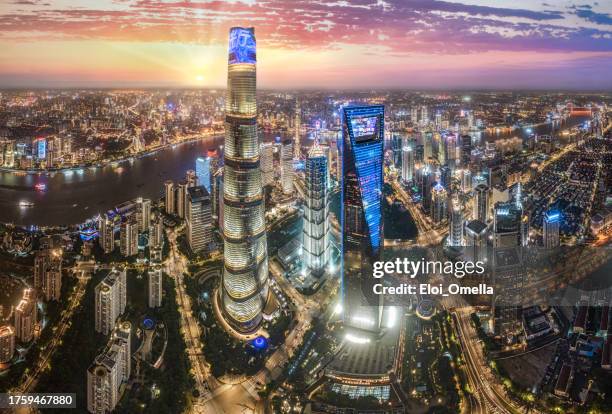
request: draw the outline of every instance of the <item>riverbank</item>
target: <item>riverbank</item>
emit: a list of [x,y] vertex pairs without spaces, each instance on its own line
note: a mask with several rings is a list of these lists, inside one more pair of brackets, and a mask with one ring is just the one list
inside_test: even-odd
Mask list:
[[160,151],[175,147],[175,146],[194,142],[211,137],[219,137],[223,136],[223,132],[211,133],[185,139],[179,141],[149,149],[132,155],[113,159],[105,159],[98,163],[85,163],[68,167],[37,169],[25,169],[5,167],[0,167],[0,172],[12,173],[17,174],[49,175],[57,173],[61,173],[67,171],[75,171],[86,168],[103,168],[110,165],[133,161],[148,156],[153,155]]

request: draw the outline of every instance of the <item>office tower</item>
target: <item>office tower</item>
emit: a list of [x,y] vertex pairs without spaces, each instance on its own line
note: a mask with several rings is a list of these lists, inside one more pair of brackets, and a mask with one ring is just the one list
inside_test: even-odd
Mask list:
[[222,208],[223,202],[223,191],[222,187],[223,183],[223,167],[217,169],[212,178],[212,183],[211,204],[211,208],[212,218],[215,226],[222,232],[222,222],[220,214]]
[[560,244],[560,229],[561,215],[559,211],[553,209],[544,213],[543,222],[543,246],[548,249],[557,248]]
[[137,210],[136,210],[138,229],[139,232],[148,232],[150,227],[151,221],[151,200],[140,197],[136,199]]
[[512,247],[516,247],[521,245],[522,210],[518,208],[514,202],[499,202],[494,205],[493,232],[493,248]]
[[420,118],[421,125],[426,126],[429,122],[428,106],[422,106],[421,109],[421,120]]
[[331,175],[330,168],[331,170],[332,160],[332,155],[331,148],[327,145],[319,145],[320,148],[323,152],[327,160],[327,166],[326,170],[327,174],[326,180],[327,184],[327,188],[330,189],[332,188]]
[[149,308],[154,308],[161,307],[162,303],[162,269],[160,264],[154,264],[149,268],[148,273],[148,304]]
[[450,168],[446,165],[445,165],[441,167],[440,167],[439,171],[440,179],[440,183],[444,188],[451,189],[452,184],[451,179],[452,181],[452,172]]
[[487,228],[486,224],[478,220],[472,220],[466,224],[464,236],[465,236],[465,245],[470,247],[466,249],[466,259],[473,261],[484,261],[487,256]]
[[193,252],[200,252],[208,248],[212,240],[212,226],[211,203],[210,195],[204,186],[191,187],[187,191],[186,224],[187,232],[187,239],[190,247]]
[[165,194],[165,212],[168,214],[175,214],[175,193],[174,184],[171,180],[167,180],[164,184]]
[[28,288],[24,289],[23,296],[20,302],[14,312],[14,320],[15,334],[16,338],[25,343],[31,341],[34,336],[35,327],[37,322],[37,310],[36,295],[33,289]]
[[418,107],[416,106],[412,106],[411,109],[411,121],[413,125],[416,125],[418,122],[419,121],[418,116]]
[[95,288],[95,330],[106,335],[110,333],[114,326],[118,318],[125,310],[127,296],[126,287],[126,269],[120,270],[113,269]]
[[226,100],[224,190],[223,214],[224,254],[224,268],[221,293],[221,302],[224,315],[228,322],[240,332],[254,332],[260,325],[262,318],[262,312],[267,302],[269,293],[265,211],[259,162],[259,143],[257,133],[256,76],[256,42],[253,28],[234,27],[230,31],[228,75],[228,83]]
[[489,189],[487,185],[483,184],[478,184],[474,190],[473,205],[473,215],[474,219],[478,220],[486,224],[488,220],[489,198]]
[[161,248],[163,244],[164,233],[163,222],[161,215],[157,214],[152,219],[149,237],[149,248]]
[[430,133],[427,133],[423,134],[423,159],[424,163],[428,165],[431,164],[431,160],[433,157],[433,135]]
[[0,364],[6,363],[10,361],[14,355],[15,347],[15,330],[10,325],[0,326]]
[[176,215],[181,218],[185,218],[185,209],[187,189],[192,186],[190,181],[184,180],[179,182],[176,189]]
[[296,98],[295,115],[295,119],[294,144],[294,159],[299,160],[301,157],[301,145],[300,141],[301,125],[301,110],[300,106],[299,99]]
[[274,148],[272,143],[262,143],[260,146],[260,151],[261,157],[260,161],[262,177],[262,184],[265,186],[269,185],[273,185],[274,181]]
[[293,150],[292,146],[293,144],[290,140],[286,140],[282,143],[281,150],[280,158],[281,168],[281,182],[283,193],[287,194],[291,194],[293,191],[293,182],[294,178],[293,161]]
[[121,385],[128,382],[131,374],[131,324],[127,321],[121,323],[114,331],[104,351],[96,357],[94,361],[87,371],[87,408],[90,413],[95,414],[111,413],[115,408],[121,397],[121,393],[120,389]]
[[129,257],[138,254],[138,224],[136,218],[133,216],[129,216],[124,218],[120,226],[120,253],[125,257]]
[[61,249],[56,249],[45,249],[37,252],[34,262],[34,286],[38,291],[42,293],[46,301],[54,300],[59,301],[61,293],[62,261],[63,253]]
[[196,186],[199,184],[198,177],[195,170],[187,170],[186,172],[185,179],[186,183],[187,181],[187,187],[191,187]]
[[206,156],[200,156],[196,158],[196,164],[195,169],[198,183],[206,188],[207,192],[210,193],[211,191],[211,161],[210,157]]
[[442,115],[441,111],[436,111],[435,116],[435,129],[438,131],[442,129]]
[[472,175],[470,170],[464,168],[462,171],[462,175],[461,190],[465,193],[469,193],[472,189]]
[[105,254],[109,254],[113,251],[115,246],[114,237],[114,218],[105,213],[104,215],[100,216],[98,224],[99,230],[99,243]]
[[402,182],[406,185],[410,184],[413,180],[415,163],[414,152],[411,147],[405,145],[402,150],[402,172],[401,176],[402,178]]
[[428,166],[425,166],[421,173],[421,186],[420,190],[422,199],[422,207],[425,213],[429,214],[431,210],[431,204],[432,200],[431,195],[431,190],[433,185],[435,181],[435,174],[433,174]]
[[442,136],[438,133],[434,134],[435,141],[437,144],[437,159],[439,164],[444,166],[447,162],[447,149],[446,136]]
[[448,198],[448,194],[442,185],[438,183],[433,187],[432,192],[432,212],[431,216],[434,224],[439,224],[446,220],[447,214]]
[[461,138],[461,164],[462,164],[464,168],[468,166],[470,162],[472,145],[472,139],[470,135],[462,135]]
[[459,200],[454,197],[451,202],[451,206],[449,216],[450,215],[448,245],[455,247],[463,246],[464,244],[463,236],[464,222],[463,212]]
[[391,139],[391,147],[393,160],[393,164],[397,170],[401,170],[403,166],[402,160],[403,156],[403,149],[405,145],[403,145],[403,139],[399,133],[393,133]]
[[329,210],[328,187],[327,183],[328,171],[327,157],[316,141],[307,156],[305,166],[305,191],[303,225],[303,264],[315,276],[323,275],[329,259]]
[[494,250],[493,257],[493,280],[495,293],[492,297],[493,331],[495,335],[500,336],[504,343],[509,344],[516,341],[517,336],[524,333],[521,320],[522,297],[525,293],[523,287],[525,275],[525,268],[522,258],[521,249],[517,247],[510,248],[499,248]]
[[382,311],[382,295],[374,295],[371,286],[374,280],[371,276],[373,263],[379,260],[383,241],[383,226],[382,207],[384,124],[384,108],[381,104],[371,106],[350,106],[343,108],[343,135],[342,156],[344,181],[343,194],[344,206],[343,216],[344,296],[345,321],[351,326],[378,331],[381,327]]

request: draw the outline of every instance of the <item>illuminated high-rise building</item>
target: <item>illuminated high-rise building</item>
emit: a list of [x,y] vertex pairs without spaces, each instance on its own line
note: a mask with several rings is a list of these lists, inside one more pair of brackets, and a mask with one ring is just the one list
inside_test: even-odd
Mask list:
[[126,269],[120,270],[113,269],[95,288],[95,330],[107,336],[112,330],[118,318],[125,310],[127,298],[126,286]]
[[63,253],[61,249],[45,249],[37,252],[34,262],[34,286],[38,291],[42,293],[46,301],[52,300],[59,301],[61,293],[62,265],[62,261]]
[[310,150],[306,159],[305,168],[305,191],[303,225],[303,264],[313,274],[319,276],[323,274],[329,259],[329,202],[327,181],[328,177],[328,161],[322,148],[316,142]]
[[224,269],[220,292],[220,298],[224,316],[233,328],[241,332],[254,332],[259,326],[262,319],[262,313],[267,302],[269,293],[265,212],[260,165],[259,144],[257,133],[256,74],[256,42],[253,28],[234,27],[230,31],[228,77],[226,104],[223,200]]
[[149,308],[154,308],[161,307],[162,303],[162,269],[160,264],[155,264],[150,266],[147,273],[148,279],[148,304]]
[[175,214],[175,190],[173,181],[168,180],[164,182],[165,196],[165,210],[166,214]]
[[9,325],[0,326],[0,364],[9,362],[12,358],[14,354],[15,348],[15,330]]
[[412,182],[414,177],[414,170],[415,164],[414,151],[410,146],[406,145],[402,149],[402,159],[401,168],[402,173],[401,175],[403,184],[408,184]]
[[475,220],[479,220],[483,223],[487,223],[489,214],[489,187],[485,184],[478,184],[474,190],[473,205],[473,216]]
[[260,161],[262,177],[262,184],[265,186],[269,185],[273,185],[274,181],[274,147],[272,143],[262,143],[260,146]]
[[151,224],[151,200],[140,197],[136,199],[137,210],[136,208],[136,213],[138,225],[138,232],[148,232]]
[[431,195],[432,199],[431,217],[434,224],[439,224],[446,220],[447,214],[448,198],[448,194],[442,185],[438,183],[433,187]]
[[114,250],[115,246],[114,231],[115,226],[114,223],[114,217],[108,216],[110,214],[106,213],[100,217],[98,222],[99,236],[99,242],[100,246],[106,254],[110,253]]
[[24,290],[22,298],[18,305],[14,311],[14,318],[15,336],[22,342],[29,342],[34,338],[34,334],[37,321],[37,311],[36,294],[34,289],[28,288]]
[[190,247],[193,252],[200,252],[208,248],[212,240],[212,227],[211,204],[210,196],[204,186],[196,186],[188,189],[187,194],[186,219],[187,239]]
[[90,413],[95,414],[101,414],[113,412],[121,397],[121,389],[122,384],[127,384],[131,373],[131,323],[126,321],[121,323],[114,331],[104,351],[96,357],[94,361],[87,370],[87,408]]
[[120,226],[120,253],[125,257],[129,257],[138,254],[138,225],[137,221],[134,216],[130,216],[123,219]]
[[433,156],[433,135],[430,133],[425,133],[423,136],[423,161],[427,164],[429,165]]
[[282,143],[280,156],[281,170],[281,184],[283,193],[287,194],[291,194],[293,191],[294,171],[293,160],[293,142],[289,140],[286,140]]
[[464,245],[464,217],[462,209],[461,204],[458,199],[452,198],[451,205],[449,215],[450,219],[449,226],[449,232],[448,243],[450,246],[457,247]]
[[150,233],[148,238],[150,248],[158,248],[162,247],[164,238],[163,221],[162,217],[158,214],[153,216],[151,223]]
[[381,327],[382,313],[382,295],[374,295],[372,289],[372,271],[373,263],[379,260],[383,243],[383,221],[382,210],[384,115],[384,108],[381,104],[371,106],[348,106],[343,109],[343,137],[342,152],[343,174],[343,209],[342,213],[343,233],[344,298],[345,320],[348,324],[362,329],[377,330]]
[[199,185],[203,185],[210,194],[211,188],[211,158],[207,156],[200,156],[196,158],[196,174],[198,181]]
[[548,249],[557,248],[560,244],[560,233],[561,213],[557,210],[551,209],[544,214],[542,227],[543,231],[543,246]]
[[176,192],[175,196],[176,202],[176,210],[175,212],[178,217],[183,218],[185,217],[186,205],[186,197],[188,188],[193,186],[195,186],[191,184],[197,180],[194,177],[193,181],[184,180],[179,182],[176,188]]
[[294,152],[294,159],[299,160],[301,157],[301,144],[300,140],[301,128],[301,110],[299,100],[300,99],[296,99],[295,114],[294,142],[293,144]]
[[512,247],[516,247],[521,245],[522,211],[514,202],[499,202],[495,204],[493,211],[493,248]]

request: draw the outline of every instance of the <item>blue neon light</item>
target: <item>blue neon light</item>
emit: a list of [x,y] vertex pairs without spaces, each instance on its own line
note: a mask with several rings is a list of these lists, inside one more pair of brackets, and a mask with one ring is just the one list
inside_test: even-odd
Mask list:
[[229,64],[245,63],[250,64],[256,64],[256,42],[253,28],[245,28],[235,27],[230,30],[229,49]]
[[38,158],[41,159],[45,159],[46,157],[46,141],[43,137],[43,139],[39,139],[37,144],[38,154]]
[[560,221],[561,215],[559,212],[555,211],[554,212],[550,212],[546,214],[546,221],[549,223],[554,223]]
[[268,343],[265,337],[261,336],[256,337],[251,343],[254,348],[258,350],[263,350],[267,348],[268,347]]

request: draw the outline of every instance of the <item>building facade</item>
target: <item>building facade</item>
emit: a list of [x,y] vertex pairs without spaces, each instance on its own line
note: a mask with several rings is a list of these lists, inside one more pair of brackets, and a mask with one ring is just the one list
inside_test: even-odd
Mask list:
[[262,313],[269,296],[267,244],[264,200],[263,196],[257,128],[256,80],[256,42],[253,28],[233,27],[230,31],[225,130],[223,202],[224,269],[220,292],[220,299],[224,316],[233,328],[241,332],[254,332],[259,326],[262,319]]
[[120,270],[113,269],[95,288],[95,330],[107,336],[112,330],[118,318],[125,311],[127,296],[126,287],[126,269]]

